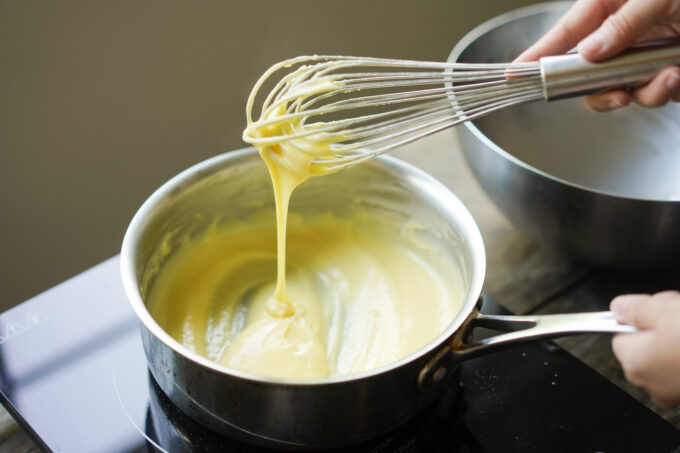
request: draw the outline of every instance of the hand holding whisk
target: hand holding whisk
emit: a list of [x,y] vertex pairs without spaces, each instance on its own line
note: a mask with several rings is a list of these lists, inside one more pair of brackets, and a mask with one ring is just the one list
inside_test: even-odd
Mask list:
[[[612,87],[637,84],[648,80],[664,67],[680,63],[680,41],[676,38],[648,43],[602,63],[590,63],[577,54],[570,54],[543,58],[537,62],[490,64],[449,63],[338,56],[317,56],[299,57],[279,63],[271,68],[259,79],[248,100],[247,109],[248,126],[243,135],[244,140],[257,146],[278,146],[282,144],[313,156],[311,173],[334,171],[358,163],[430,134],[511,106],[542,100],[548,101],[587,94]],[[258,119],[254,121],[252,109],[258,92],[273,75],[283,69],[289,70],[267,95]]]

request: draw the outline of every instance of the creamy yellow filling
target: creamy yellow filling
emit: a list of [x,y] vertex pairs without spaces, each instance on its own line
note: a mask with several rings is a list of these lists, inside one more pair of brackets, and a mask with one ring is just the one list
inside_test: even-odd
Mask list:
[[287,240],[287,292],[292,314],[271,313],[270,304],[276,285],[276,226],[260,216],[247,219],[249,228],[245,229],[242,222],[222,225],[187,243],[169,260],[153,285],[148,304],[151,313],[164,330],[191,350],[225,366],[263,376],[294,378],[318,378],[363,372],[396,361],[428,343],[452,321],[459,309],[463,293],[459,270],[451,259],[414,239],[413,231],[381,223],[379,219],[358,212],[341,218],[328,214],[307,218],[292,214],[289,220]]

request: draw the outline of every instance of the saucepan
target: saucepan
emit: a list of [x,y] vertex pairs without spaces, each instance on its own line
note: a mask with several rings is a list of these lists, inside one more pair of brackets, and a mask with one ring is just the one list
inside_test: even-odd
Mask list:
[[[603,267],[626,269],[647,269],[675,264],[680,251],[680,134],[680,103],[670,103],[663,108],[649,109],[634,105],[618,111],[602,114],[590,110],[582,98],[547,103],[543,102],[514,107],[462,125],[455,130],[467,161],[481,185],[494,203],[515,225],[542,243],[581,260]],[[471,31],[456,45],[449,58],[450,62],[506,62],[512,60],[547,31],[571,6],[573,2],[550,2],[522,8],[494,18]]]
[[[443,185],[431,176],[395,158],[384,156],[344,171],[312,179],[298,188],[291,202],[291,210],[304,216],[330,211],[337,215],[358,209],[392,220],[397,229],[410,222],[426,227],[417,229],[421,239],[433,245],[456,262],[464,283],[462,308],[453,321],[421,349],[395,362],[367,372],[324,379],[300,380],[267,378],[223,367],[189,350],[167,334],[151,316],[145,304],[149,292],[168,259],[181,247],[185,237],[199,234],[217,219],[246,218],[256,210],[273,210],[273,193],[266,169],[255,149],[246,148],[220,155],[191,167],[165,183],[144,203],[134,217],[124,237],[121,256],[122,280],[127,297],[140,321],[143,344],[151,374],[168,398],[191,418],[220,434],[256,445],[287,449],[324,448],[357,443],[383,434],[406,422],[432,403],[456,378],[455,369],[461,361],[519,342],[560,335],[591,332],[626,332],[633,328],[617,323],[610,312],[538,316],[486,316],[478,312],[485,272],[485,250],[478,227],[463,203]],[[499,335],[474,343],[468,340],[469,333],[478,325],[502,331]]]

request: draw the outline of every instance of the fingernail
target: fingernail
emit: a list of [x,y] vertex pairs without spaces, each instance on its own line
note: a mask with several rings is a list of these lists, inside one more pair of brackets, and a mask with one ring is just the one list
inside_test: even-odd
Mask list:
[[604,53],[606,49],[606,45],[601,32],[597,31],[587,37],[578,44],[579,53],[583,55],[587,58],[594,58]]
[[608,106],[609,110],[613,110],[621,108],[627,105],[618,97],[614,97],[608,101]]
[[614,298],[610,305],[610,310],[615,314],[617,319],[621,319],[625,314],[628,309],[629,303],[629,298],[622,296]]
[[625,93],[621,93],[617,91],[613,91],[608,93],[595,95],[591,102],[588,103],[593,109],[599,112],[607,112],[627,106],[630,102],[630,96]]

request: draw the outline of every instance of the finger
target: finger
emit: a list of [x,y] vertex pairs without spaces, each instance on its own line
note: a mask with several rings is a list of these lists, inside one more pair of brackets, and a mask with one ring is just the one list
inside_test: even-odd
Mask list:
[[669,100],[677,98],[680,93],[680,67],[676,66],[672,66],[663,70],[653,78],[650,82],[643,86],[632,91],[633,98],[635,102],[646,107],[659,107],[666,104]]
[[607,9],[604,4],[604,0],[579,0],[570,9],[558,22],[555,26],[533,45],[517,57],[516,62],[534,61],[543,56],[559,54],[573,49],[579,41],[591,33],[604,21],[608,14]]
[[667,301],[663,299],[656,299],[649,295],[641,295],[625,295],[616,297],[612,302],[610,306],[611,310],[615,313],[617,319],[621,322],[635,326],[642,330],[648,330],[653,328],[662,317]]
[[586,103],[594,110],[598,112],[605,112],[624,107],[630,104],[632,97],[626,90],[620,89],[611,90],[586,96]]
[[618,334],[613,337],[612,342],[612,350],[615,356],[620,363],[627,379],[635,385],[640,386],[645,383],[647,366],[646,361],[650,354],[651,350],[654,346],[653,341],[653,335],[650,331],[649,332],[635,333]]
[[629,304],[638,299],[647,299],[651,297],[647,294],[627,294],[618,296],[613,299],[610,304],[610,309],[616,316],[618,321],[622,321],[625,316],[628,309]]
[[658,292],[653,295],[654,298],[661,299],[674,299],[680,297],[680,293],[676,290],[668,290],[666,291]]
[[623,4],[620,9],[608,17],[597,30],[588,36],[578,44],[579,53],[589,60],[596,61],[610,57],[625,49],[650,30],[664,15],[666,6],[665,2],[644,0],[629,0]]

